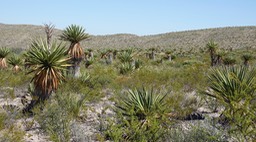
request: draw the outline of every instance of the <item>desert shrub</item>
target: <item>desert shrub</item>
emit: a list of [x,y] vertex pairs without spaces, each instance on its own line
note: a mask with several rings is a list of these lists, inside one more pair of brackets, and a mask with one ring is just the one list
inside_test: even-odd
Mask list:
[[73,118],[78,118],[80,116],[80,112],[85,109],[84,103],[86,99],[87,95],[83,94],[75,94],[69,93],[66,93],[62,94],[57,94],[55,97],[56,100],[60,106],[65,106],[65,110],[70,114],[71,114]]
[[202,102],[200,98],[197,94],[196,92],[187,93],[181,92],[171,92],[166,98],[166,103],[169,104],[167,110],[169,113],[170,111],[169,115],[173,118],[178,119],[183,119],[187,116],[193,112],[195,112],[198,108],[202,106]]
[[102,90],[102,87],[108,87],[108,85],[112,83],[117,76],[117,72],[113,66],[108,66],[104,67],[99,65],[95,66],[94,67],[90,72],[89,72],[92,77],[92,79],[91,79],[97,87],[101,88]]
[[1,114],[0,112],[0,130],[4,129],[5,127],[5,122],[7,118],[7,114],[2,112]]
[[128,122],[127,120],[123,119],[125,117],[120,114],[118,117],[118,122],[120,123],[113,123],[113,122],[108,124],[106,131],[104,131],[105,139],[105,140],[120,141],[133,141],[138,142],[145,141],[165,141],[169,140],[164,138],[168,137],[166,136],[167,132],[169,129],[168,125],[171,125],[167,123],[169,122],[157,120],[153,118],[149,118],[148,120],[150,121],[150,125],[144,126],[141,125],[141,121],[134,117]]
[[191,65],[198,64],[202,64],[202,62],[201,61],[193,60],[185,60],[183,63],[183,65]]
[[87,83],[91,77],[89,73],[87,72],[82,72],[80,76],[81,77],[79,77],[82,82]]
[[216,128],[212,126],[204,127],[200,125],[196,125],[186,130],[180,126],[175,127],[170,130],[168,136],[171,142],[188,142],[186,141],[193,142],[228,142],[228,139],[225,132]]
[[2,136],[1,134],[0,141],[3,142],[25,142],[24,140],[25,132],[22,130],[18,128],[13,125],[7,129],[3,131],[2,132]]
[[6,142],[20,142],[24,141],[23,138],[25,136],[25,132],[21,129],[20,128],[19,124],[16,123],[16,122],[20,117],[21,116],[17,108],[12,105],[5,105],[4,104],[3,109],[6,112],[1,112],[0,115],[0,131],[1,129],[0,141]]
[[53,141],[59,142],[66,141],[70,141],[71,137],[71,124],[72,120],[81,118],[80,112],[85,109],[84,108],[84,102],[86,98],[86,95],[82,95],[69,93],[62,93],[61,95],[59,90],[53,97],[51,101],[50,99],[47,103],[41,105],[45,105],[43,110],[39,107],[35,109],[34,110],[35,115],[35,119],[40,125],[42,129],[50,135],[50,139]]
[[0,85],[4,87],[16,87],[21,86],[25,84],[29,83],[30,79],[31,79],[31,75],[27,75],[23,72],[14,73],[9,71],[0,70]]
[[232,134],[236,134],[236,136],[242,135],[246,141],[251,139],[255,139],[256,133],[256,127],[255,123],[256,119],[256,115],[255,94],[256,88],[255,84],[256,72],[255,68],[249,68],[245,66],[239,66],[235,67],[227,67],[215,68],[211,69],[211,72],[208,77],[210,82],[209,86],[210,90],[206,91],[205,94],[209,96],[217,99],[225,108],[222,114],[228,126],[229,132]]

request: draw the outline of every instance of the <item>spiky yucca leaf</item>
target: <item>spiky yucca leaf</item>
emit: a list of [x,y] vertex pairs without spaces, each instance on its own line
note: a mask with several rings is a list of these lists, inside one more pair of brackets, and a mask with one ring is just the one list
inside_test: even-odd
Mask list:
[[216,68],[212,68],[211,71],[210,75],[208,76],[210,83],[209,88],[213,91],[209,92],[206,92],[207,95],[217,98],[219,100],[224,102],[228,104],[232,101],[240,102],[239,101],[244,98],[241,96],[245,94],[249,95],[253,95],[255,92],[255,84],[254,86],[256,75],[256,70],[254,69],[251,70],[247,67],[242,66],[240,67],[236,67],[230,66],[232,67],[228,67],[224,66],[226,67]]
[[243,60],[249,60],[253,59],[253,56],[252,55],[247,53],[248,54],[243,54],[242,57]]
[[60,39],[65,41],[69,41],[73,43],[77,43],[83,40],[88,38],[89,36],[89,35],[85,33],[85,29],[82,27],[77,25],[73,25],[73,24],[69,26],[64,30],[62,35],[60,35]]
[[126,74],[133,71],[135,68],[135,66],[130,62],[126,62],[122,63],[119,67],[120,73],[122,74]]
[[206,45],[206,46],[210,52],[212,55],[212,53],[215,54],[217,50],[218,46],[218,44],[212,40],[210,40]]
[[117,107],[122,111],[124,115],[128,116],[132,116],[133,115],[137,116],[139,120],[143,120],[144,119],[148,116],[154,115],[158,115],[156,114],[163,109],[164,104],[165,106],[164,99],[167,94],[163,95],[154,91],[153,88],[151,90],[147,90],[144,86],[142,89],[138,89],[136,88],[133,90],[128,90],[127,93],[123,99],[122,98],[120,103]]
[[30,71],[27,73],[35,73],[35,74],[32,80],[35,86],[35,89],[38,90],[44,95],[50,94],[53,91],[57,89],[60,82],[64,79],[63,72],[64,71],[65,71],[67,66],[71,66],[67,63],[69,59],[65,55],[66,50],[65,46],[60,43],[54,42],[52,43],[50,47],[48,47],[48,45],[46,41],[40,40],[36,40],[34,41],[33,41],[28,51],[25,56],[27,61],[24,63],[30,67]]
[[127,50],[129,51],[124,51],[120,53],[118,57],[121,62],[123,63],[127,62],[131,62],[133,59],[132,51]]
[[85,29],[80,26],[74,25],[73,24],[69,26],[63,31],[62,35],[60,35],[60,39],[65,41],[69,41],[71,42],[70,46],[68,50],[68,54],[71,56],[73,61],[79,61],[83,58],[84,54],[82,47],[81,47],[79,42],[83,40],[88,38],[89,36],[86,32],[85,34]]
[[256,135],[256,125],[255,121],[256,119],[256,115],[255,95],[256,89],[255,84],[256,72],[255,68],[250,69],[250,68],[246,66],[242,66],[238,67],[233,66],[231,67],[213,68],[209,76],[210,84],[210,90],[206,94],[217,99],[225,108],[222,114],[223,118],[220,118],[220,121],[224,120],[223,123],[228,124],[230,133],[242,135],[245,140],[248,141],[254,140]]
[[5,47],[1,47],[3,48],[0,48],[0,58],[5,58],[10,52],[11,51],[7,48]]
[[22,64],[22,60],[18,55],[14,54],[11,56],[10,57],[7,62],[13,66],[20,65]]

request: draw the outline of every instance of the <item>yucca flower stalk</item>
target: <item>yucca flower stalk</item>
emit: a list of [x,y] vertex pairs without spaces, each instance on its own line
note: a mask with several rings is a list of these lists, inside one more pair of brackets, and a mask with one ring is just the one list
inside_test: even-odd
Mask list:
[[55,26],[54,25],[50,23],[51,24],[44,24],[44,27],[47,39],[47,43],[50,48],[50,46],[52,37]]

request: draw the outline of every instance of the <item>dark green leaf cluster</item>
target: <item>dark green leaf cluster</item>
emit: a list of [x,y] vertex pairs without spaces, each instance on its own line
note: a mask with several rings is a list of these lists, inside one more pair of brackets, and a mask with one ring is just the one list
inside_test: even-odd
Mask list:
[[72,43],[77,43],[83,40],[88,38],[89,36],[86,32],[85,34],[85,29],[80,26],[76,25],[73,25],[73,24],[69,26],[63,31],[62,35],[60,35],[60,39],[66,41],[70,41]]
[[5,58],[10,52],[10,50],[9,49],[5,47],[1,47],[0,50],[0,58]]
[[161,114],[158,114],[164,107],[165,106],[164,99],[165,98],[167,94],[162,95],[162,94],[153,90],[153,87],[151,90],[147,90],[144,86],[142,89],[137,89],[137,88],[133,90],[128,90],[127,94],[123,99],[122,98],[120,103],[117,107],[122,111],[124,115],[129,116],[135,115],[136,116],[141,120],[146,119],[147,116],[157,116]]
[[12,66],[21,65],[22,64],[22,60],[18,55],[14,54],[11,56],[10,57],[7,61],[9,64],[14,65]]

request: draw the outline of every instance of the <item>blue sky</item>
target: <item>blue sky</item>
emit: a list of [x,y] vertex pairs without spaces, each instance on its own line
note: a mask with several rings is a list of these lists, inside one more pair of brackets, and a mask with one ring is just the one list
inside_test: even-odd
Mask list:
[[90,35],[100,35],[122,33],[128,33],[140,35],[146,35],[178,31],[209,28],[232,26],[241,26],[256,25],[256,0],[2,0],[1,3],[0,14],[1,12],[0,23],[11,24],[27,24],[40,25],[51,22],[59,29],[63,29],[71,24],[75,24],[83,26]]

